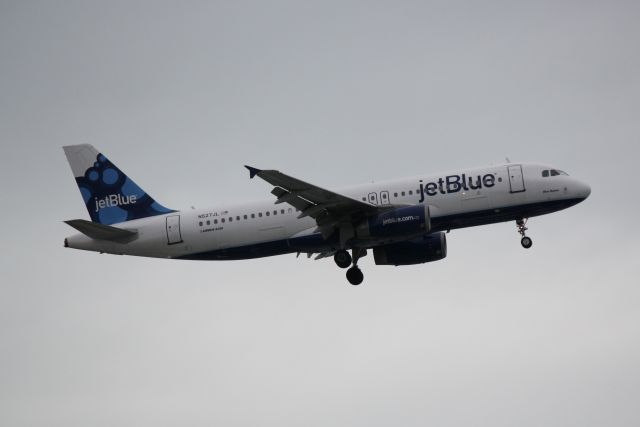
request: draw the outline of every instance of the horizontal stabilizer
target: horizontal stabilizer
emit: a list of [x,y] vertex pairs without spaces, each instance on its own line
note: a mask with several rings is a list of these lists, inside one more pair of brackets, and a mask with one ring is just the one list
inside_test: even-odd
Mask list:
[[82,219],[66,220],[64,222],[77,230],[81,233],[95,240],[120,241],[130,241],[135,239],[138,235],[137,231],[132,231],[85,220]]

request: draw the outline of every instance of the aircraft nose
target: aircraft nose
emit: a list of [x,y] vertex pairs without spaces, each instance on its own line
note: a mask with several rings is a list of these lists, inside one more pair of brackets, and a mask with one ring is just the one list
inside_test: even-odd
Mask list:
[[583,182],[578,182],[576,187],[577,189],[577,195],[584,200],[584,199],[588,198],[591,193],[591,187],[587,184]]

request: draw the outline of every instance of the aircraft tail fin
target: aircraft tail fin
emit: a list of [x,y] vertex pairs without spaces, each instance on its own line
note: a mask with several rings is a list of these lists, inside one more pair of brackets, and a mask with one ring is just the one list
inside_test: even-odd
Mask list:
[[89,144],[63,146],[66,156],[92,221],[101,224],[106,225],[173,212],[173,210],[166,208],[158,203],[102,154]]

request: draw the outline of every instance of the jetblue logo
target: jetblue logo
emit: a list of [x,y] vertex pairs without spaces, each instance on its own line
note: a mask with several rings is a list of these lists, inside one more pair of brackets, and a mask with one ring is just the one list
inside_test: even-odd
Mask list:
[[492,174],[478,175],[475,177],[467,177],[465,173],[461,175],[451,175],[441,178],[434,182],[424,183],[420,182],[420,188],[421,198],[418,203],[424,202],[425,196],[434,196],[440,194],[456,193],[462,190],[467,191],[480,189],[485,187],[489,188],[495,186],[495,176]]
[[124,196],[117,194],[111,194],[100,200],[95,197],[95,212],[97,212],[101,209],[109,207],[119,206],[133,204],[137,202],[137,195]]

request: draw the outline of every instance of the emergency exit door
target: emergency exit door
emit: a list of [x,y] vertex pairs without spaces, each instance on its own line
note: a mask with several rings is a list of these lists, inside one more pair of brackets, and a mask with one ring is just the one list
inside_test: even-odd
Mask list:
[[523,178],[522,165],[514,165],[512,166],[508,166],[508,172],[510,187],[510,193],[524,192],[525,190],[524,182]]
[[166,217],[166,228],[168,243],[169,245],[181,243],[183,241],[181,236],[180,225],[180,215],[172,215]]

